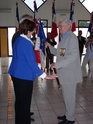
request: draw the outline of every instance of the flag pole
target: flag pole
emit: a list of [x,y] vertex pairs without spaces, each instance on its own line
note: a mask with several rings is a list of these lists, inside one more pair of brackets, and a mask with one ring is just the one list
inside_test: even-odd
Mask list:
[[18,29],[20,25],[19,20],[19,14],[18,3],[16,1],[16,17],[18,24]]
[[[50,39],[53,40],[57,35],[57,33],[53,27],[53,25],[56,29],[57,27],[57,26],[52,24],[52,29],[53,28],[51,31]],[[55,9],[55,0],[53,0],[52,5],[52,22],[53,24],[53,15],[55,15],[56,14]],[[48,56],[49,56],[50,61],[51,59],[51,57],[52,55],[50,51],[49,47],[47,47],[47,51],[46,51]],[[56,79],[58,87],[58,89],[61,89],[61,85],[59,81],[58,76]],[[57,74],[56,68],[53,68],[54,73]],[[50,64],[52,64],[51,62]]]
[[[52,55],[49,48],[50,47],[47,47],[47,53],[49,57],[50,60]],[[61,89],[61,85],[59,80],[58,77],[56,79],[58,87],[58,89]],[[57,74],[56,68],[53,68],[55,74]],[[52,63],[51,62],[51,64],[52,64]]]

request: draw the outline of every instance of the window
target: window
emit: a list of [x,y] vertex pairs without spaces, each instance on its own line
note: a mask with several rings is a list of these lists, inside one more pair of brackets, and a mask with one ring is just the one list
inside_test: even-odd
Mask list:
[[87,28],[89,27],[89,25],[90,21],[83,20],[79,20],[79,25],[77,26],[81,27],[85,28],[83,27]]
[[16,28],[15,27],[12,27],[8,28],[8,49],[9,51],[8,52],[10,57],[12,54],[12,44],[11,40],[12,42],[12,37],[14,34],[16,30]]
[[80,2],[84,2],[86,0],[79,0]]
[[92,4],[93,0],[78,0],[82,3],[80,4],[84,4],[82,5],[91,13],[93,10],[93,5]]
[[[35,0],[22,0],[34,13],[34,2]],[[36,0],[36,1],[37,7],[38,8],[46,2],[48,0]]]

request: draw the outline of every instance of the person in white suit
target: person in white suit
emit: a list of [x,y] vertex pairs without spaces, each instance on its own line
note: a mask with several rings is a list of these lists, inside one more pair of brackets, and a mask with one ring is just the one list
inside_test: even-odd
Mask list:
[[58,26],[60,34],[61,34],[60,41],[58,45],[57,49],[53,47],[48,43],[46,43],[46,48],[49,47],[52,54],[56,55],[57,59],[56,58],[56,63],[51,64],[51,69],[56,68],[58,76],[60,83],[62,86],[62,92],[65,105],[66,111],[66,112],[64,116],[57,116],[58,120],[60,120],[58,124],[74,124],[75,122],[75,107],[76,93],[76,89],[77,83],[83,82],[82,81],[82,74],[80,62],[79,52],[78,41],[77,37],[71,30],[72,26],[72,22],[71,21],[67,19],[64,19],[60,21]]

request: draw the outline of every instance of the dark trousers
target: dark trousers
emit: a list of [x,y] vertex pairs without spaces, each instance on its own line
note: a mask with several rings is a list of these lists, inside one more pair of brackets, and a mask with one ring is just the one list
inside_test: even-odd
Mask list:
[[15,97],[15,124],[31,124],[30,121],[30,110],[31,102],[33,87],[33,81],[28,80],[24,80],[13,77],[12,78],[14,87]]
[[48,72],[50,68],[49,69],[50,64],[54,63],[53,62],[53,57],[54,57],[51,53],[51,58],[49,58],[48,54],[46,57],[46,66]]
[[82,53],[83,52],[79,51],[80,59],[80,63],[82,59]]

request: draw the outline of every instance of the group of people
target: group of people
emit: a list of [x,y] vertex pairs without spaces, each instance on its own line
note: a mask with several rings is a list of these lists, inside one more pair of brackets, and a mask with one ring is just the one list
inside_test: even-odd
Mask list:
[[[20,23],[20,27],[17,35],[13,37],[12,43],[13,51],[13,55],[11,63],[8,72],[11,75],[13,83],[15,94],[15,124],[30,124],[31,120],[30,116],[31,114],[30,110],[32,97],[33,87],[34,80],[39,77],[43,79],[53,79],[57,77],[59,78],[60,83],[62,86],[62,91],[65,107],[65,111],[64,115],[58,116],[57,119],[59,120],[58,124],[74,124],[75,122],[75,112],[76,92],[77,84],[82,82],[82,73],[81,62],[80,62],[83,51],[84,45],[88,46],[87,49],[86,56],[88,57],[88,61],[89,66],[92,66],[93,62],[93,56],[91,56],[89,51],[93,52],[93,44],[92,46],[93,40],[92,42],[93,35],[89,35],[91,36],[86,40],[83,36],[82,38],[82,31],[79,31],[79,35],[78,37],[71,31],[72,25],[72,24],[71,20],[67,19],[63,19],[59,21],[58,26],[59,31],[60,35],[60,41],[56,49],[54,46],[55,44],[56,46],[56,42],[47,37],[47,41],[45,45],[46,49],[47,55],[49,55],[48,52],[50,52],[52,56],[56,56],[56,60],[55,64],[52,57],[50,61],[50,57],[48,56],[47,60],[49,64],[49,60],[50,62],[50,68],[48,64],[46,69],[50,69],[52,70],[56,67],[57,75],[48,75],[39,68],[37,63],[36,62],[35,54],[33,49],[34,45],[32,40],[31,37],[33,34],[35,30],[35,23],[33,22],[33,18],[29,17],[29,19],[27,18],[23,19]],[[92,73],[93,75],[93,70],[89,69]]]

